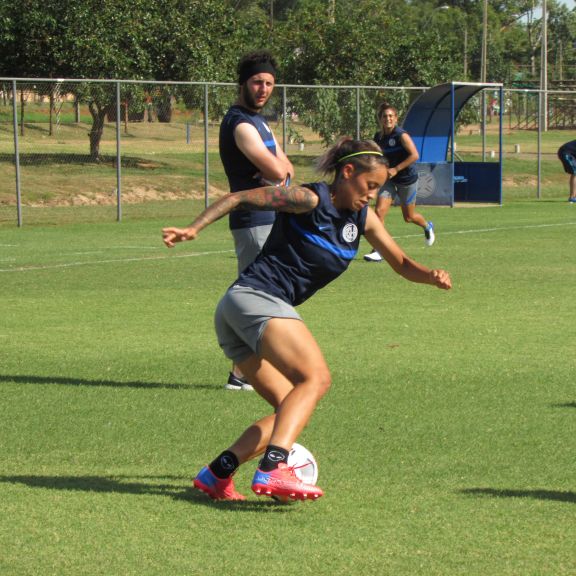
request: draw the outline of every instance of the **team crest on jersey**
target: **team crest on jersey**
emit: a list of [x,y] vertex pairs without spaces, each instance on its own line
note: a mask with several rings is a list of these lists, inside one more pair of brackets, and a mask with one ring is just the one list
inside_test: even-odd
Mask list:
[[396,145],[396,141],[395,138],[390,138],[388,142],[388,144],[390,147],[394,147]]
[[345,242],[350,243],[355,241],[358,235],[358,229],[356,225],[352,223],[347,223],[342,230],[342,237]]

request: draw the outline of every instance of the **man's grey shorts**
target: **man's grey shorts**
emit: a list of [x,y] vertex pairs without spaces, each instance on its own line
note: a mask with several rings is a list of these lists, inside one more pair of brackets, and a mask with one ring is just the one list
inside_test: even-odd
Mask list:
[[236,363],[242,362],[253,354],[259,354],[261,339],[269,318],[290,318],[300,320],[302,319],[293,307],[277,297],[265,293],[252,288],[234,285],[226,293],[219,303],[215,313],[215,326],[219,344],[226,356]]
[[268,237],[272,228],[272,224],[248,228],[236,229],[231,230],[234,241],[239,274],[250,264],[254,261],[260,252]]

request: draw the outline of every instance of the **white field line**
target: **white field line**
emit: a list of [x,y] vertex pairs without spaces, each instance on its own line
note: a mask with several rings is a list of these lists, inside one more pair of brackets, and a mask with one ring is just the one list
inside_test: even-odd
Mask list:
[[152,261],[155,260],[164,260],[176,258],[187,258],[230,253],[235,251],[231,249],[227,250],[193,253],[189,254],[171,255],[164,255],[144,257],[123,258],[88,261],[81,261],[58,264],[35,266],[27,266],[4,269],[0,268],[0,273],[5,272],[21,272],[58,269],[92,265],[97,265],[115,263]]
[[61,253],[60,256],[79,256],[91,254],[104,254],[108,251],[113,250],[141,250],[161,250],[165,247],[157,246],[123,246],[119,245],[117,246],[110,246],[105,250],[94,250],[79,252]]
[[[445,236],[463,234],[470,234],[494,232],[506,231],[510,230],[533,229],[547,228],[567,226],[571,226],[576,225],[576,222],[563,222],[565,223],[546,224],[524,225],[501,227],[486,228],[454,231],[450,232],[442,232],[441,237]],[[423,234],[414,234],[399,236],[395,236],[395,238],[407,238],[416,237],[420,238]]]
[[[176,258],[186,258],[217,255],[235,252],[232,248],[227,250],[201,252],[186,254],[170,254],[154,256],[110,259],[87,261],[78,261],[59,264],[44,265],[38,266],[26,266],[10,268],[0,268],[0,273],[5,272],[20,272],[57,269],[84,266],[127,262],[139,262],[171,259]],[[475,234],[508,231],[509,230],[519,230],[538,229],[568,226],[575,226],[576,222],[563,222],[565,223],[546,224],[524,225],[463,230],[459,230],[450,232],[443,232],[440,236],[446,236],[464,234]],[[422,234],[410,234],[394,237],[401,239],[405,238],[420,237]]]

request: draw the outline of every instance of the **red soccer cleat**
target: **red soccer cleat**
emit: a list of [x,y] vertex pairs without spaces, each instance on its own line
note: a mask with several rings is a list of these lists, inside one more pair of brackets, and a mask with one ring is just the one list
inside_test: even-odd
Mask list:
[[205,466],[194,479],[193,483],[194,487],[205,493],[214,500],[242,501],[247,498],[236,491],[232,477],[225,479],[220,479],[214,475],[208,466]]
[[315,485],[303,483],[296,475],[294,469],[282,461],[276,469],[269,472],[265,472],[258,469],[255,474],[252,484],[252,489],[258,496],[269,496],[276,497],[282,500],[288,499],[297,500],[315,500],[323,495],[323,491]]

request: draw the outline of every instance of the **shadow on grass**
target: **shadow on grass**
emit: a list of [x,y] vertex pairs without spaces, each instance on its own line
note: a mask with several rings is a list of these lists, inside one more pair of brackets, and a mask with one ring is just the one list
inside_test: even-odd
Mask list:
[[556,491],[540,489],[534,490],[519,490],[503,489],[481,488],[462,489],[461,492],[467,495],[484,497],[505,498],[528,498],[540,500],[546,500],[572,503],[576,504],[576,492],[568,491]]
[[12,375],[0,375],[0,383],[4,382],[47,385],[54,384],[77,386],[127,388],[150,389],[198,389],[217,390],[218,388],[213,385],[205,384],[171,384],[151,382],[135,381],[117,381],[101,379],[94,379],[94,380],[79,378],[52,376]]
[[[19,484],[32,488],[48,489],[75,492],[128,494],[140,496],[159,496],[168,497],[177,501],[184,501],[226,511],[241,511],[248,512],[265,510],[273,512],[290,510],[291,506],[270,499],[239,501],[214,501],[204,494],[191,487],[191,478],[179,476],[147,476],[141,477],[141,481],[134,481],[134,476],[55,476],[33,475],[9,475],[0,477],[0,483],[13,484]],[[161,483],[153,483],[154,480],[164,480],[183,481],[178,484]]]
[[557,408],[576,408],[576,402],[568,402],[566,403],[552,404],[552,407]]

